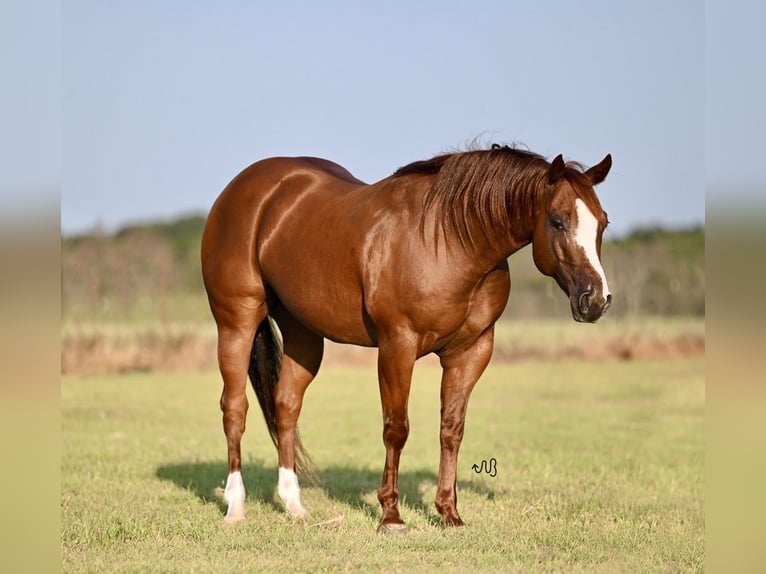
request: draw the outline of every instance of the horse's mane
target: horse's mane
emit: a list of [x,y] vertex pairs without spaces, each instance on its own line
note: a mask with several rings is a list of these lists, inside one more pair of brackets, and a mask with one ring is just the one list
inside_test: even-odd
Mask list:
[[[497,233],[507,233],[516,226],[529,224],[534,215],[536,197],[547,188],[549,164],[544,157],[528,150],[512,146],[494,144],[488,149],[470,149],[466,151],[438,155],[430,159],[414,162],[399,168],[392,177],[412,175],[436,175],[433,185],[426,191],[423,203],[426,213],[431,210],[435,211],[445,231],[449,228],[456,233],[459,243],[464,246],[476,244],[469,218],[475,218],[485,236],[490,237]],[[599,204],[590,182],[584,172],[583,166],[576,162],[568,162],[564,175],[579,196],[589,205]]]
[[[528,150],[515,146],[492,144],[489,149],[485,149],[478,147],[472,147],[464,151],[459,151],[437,155],[429,159],[417,161],[411,163],[397,169],[393,175],[395,176],[415,174],[437,174],[448,161],[456,156],[464,156],[483,157],[485,161],[498,158],[502,155],[508,157],[512,157],[518,159],[533,159],[546,161],[544,157]],[[490,151],[490,155],[486,154]]]
[[[468,218],[474,217],[485,236],[489,237],[497,233],[508,233],[514,225],[525,224],[534,216],[535,198],[547,188],[547,180],[550,164],[544,157],[531,151],[513,146],[493,144],[489,149],[471,149],[467,151],[442,154],[429,159],[413,162],[398,169],[392,177],[412,175],[436,175],[433,185],[426,192],[424,198],[424,213],[433,210],[437,212],[444,228],[450,228],[456,232],[458,240],[463,246],[476,244]],[[577,195],[590,206],[599,204],[582,165],[576,162],[568,162],[564,176],[569,182]]]

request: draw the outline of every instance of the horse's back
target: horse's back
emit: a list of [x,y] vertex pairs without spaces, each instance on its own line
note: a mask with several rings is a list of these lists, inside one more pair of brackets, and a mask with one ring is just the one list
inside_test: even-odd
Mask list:
[[273,157],[256,162],[247,167],[232,180],[218,197],[211,210],[208,220],[216,221],[217,216],[229,218],[234,212],[244,216],[242,209],[245,205],[249,214],[255,219],[264,200],[284,184],[296,179],[310,179],[321,180],[330,184],[334,181],[342,185],[366,185],[343,167],[331,161],[312,157]]
[[278,194],[283,196],[280,203],[295,201],[297,197],[319,187],[334,187],[345,190],[364,184],[339,165],[325,159],[306,157],[275,157],[259,161],[244,169],[226,186],[213,205],[208,216],[202,238],[202,253],[203,275],[209,275],[213,272],[205,270],[210,266],[215,266],[226,253],[225,260],[237,260],[237,265],[252,257],[256,247],[257,231],[265,214],[273,210],[270,206]]

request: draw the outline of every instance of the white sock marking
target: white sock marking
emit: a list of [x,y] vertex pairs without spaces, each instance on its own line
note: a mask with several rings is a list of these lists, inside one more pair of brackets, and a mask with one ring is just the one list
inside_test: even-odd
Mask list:
[[227,520],[239,520],[245,518],[245,509],[244,505],[246,494],[243,479],[239,470],[229,474],[224,492],[224,500],[228,503],[228,507],[226,517]]
[[602,283],[601,290],[604,300],[610,293],[606,277],[597,252],[596,245],[598,226],[598,222],[596,218],[587,206],[581,199],[576,198],[576,207],[578,222],[575,238],[576,243],[583,249],[588,261],[600,277]]
[[300,499],[300,489],[297,476],[294,471],[279,466],[278,493],[290,514],[295,517],[304,517],[308,514],[306,510],[303,506]]

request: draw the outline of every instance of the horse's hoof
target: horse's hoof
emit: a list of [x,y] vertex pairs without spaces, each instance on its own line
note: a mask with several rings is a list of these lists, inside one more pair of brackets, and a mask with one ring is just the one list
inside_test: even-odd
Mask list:
[[307,518],[309,513],[300,503],[294,504],[287,505],[287,511],[291,518],[296,519],[303,520]]
[[232,525],[247,521],[246,520],[246,518],[244,514],[239,515],[229,516],[224,517],[224,523],[228,525]]
[[455,518],[444,519],[444,528],[463,528],[467,525],[458,517],[453,517]]
[[377,531],[378,534],[382,534],[389,535],[393,534],[397,535],[406,534],[408,530],[407,526],[402,523],[381,523],[378,528]]

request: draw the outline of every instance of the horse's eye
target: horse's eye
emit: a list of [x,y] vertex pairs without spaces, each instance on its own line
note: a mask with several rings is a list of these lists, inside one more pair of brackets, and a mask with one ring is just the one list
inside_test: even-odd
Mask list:
[[550,224],[554,229],[559,230],[561,231],[565,229],[565,227],[561,220],[557,219],[558,218],[551,217],[550,220]]

